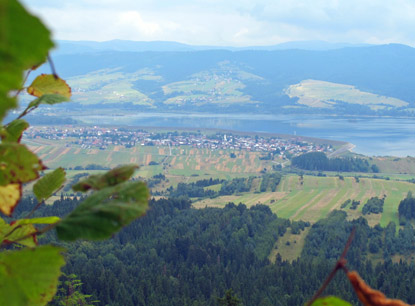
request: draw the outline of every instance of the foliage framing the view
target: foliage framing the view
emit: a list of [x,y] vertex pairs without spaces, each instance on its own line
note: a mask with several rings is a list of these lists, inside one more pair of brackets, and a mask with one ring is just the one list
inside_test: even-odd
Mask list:
[[[84,201],[69,215],[63,219],[56,217],[30,218],[34,211],[63,186],[65,179],[65,169],[58,168],[40,177],[45,167],[41,160],[24,145],[20,143],[22,133],[30,126],[23,117],[43,104],[50,105],[68,101],[71,96],[71,88],[54,73],[39,75],[26,90],[28,94],[36,97],[15,120],[5,124],[3,122],[7,114],[18,107],[17,97],[22,90],[29,73],[47,60],[49,51],[53,46],[49,31],[37,17],[30,15],[17,0],[0,0],[0,119],[1,123],[0,128],[0,211],[10,219],[22,196],[22,185],[37,180],[33,187],[33,192],[39,203],[26,218],[9,221],[0,218],[0,232],[2,252],[0,252],[0,305],[44,305],[52,299],[56,292],[61,268],[64,264],[63,249],[53,246],[37,246],[37,236],[56,228],[59,240],[89,239],[94,240],[107,238],[136,218],[142,216],[147,208],[148,190],[143,182],[128,182],[138,166],[130,165],[119,167],[104,174],[92,177],[80,183],[80,187],[90,184],[95,192]],[[90,188],[85,188],[77,191],[85,191]],[[26,71],[26,78],[22,77]]]

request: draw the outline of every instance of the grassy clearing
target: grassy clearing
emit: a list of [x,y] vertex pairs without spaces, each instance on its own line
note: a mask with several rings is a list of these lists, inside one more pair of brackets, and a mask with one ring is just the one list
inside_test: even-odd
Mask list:
[[358,90],[353,86],[328,82],[316,80],[304,80],[298,84],[292,85],[288,88],[286,92],[291,98],[295,97],[299,98],[298,103],[311,107],[328,108],[332,108],[339,101],[345,102],[351,104],[356,104],[365,105],[374,110],[379,109],[383,109],[387,107],[403,107],[408,105],[408,103],[399,99],[382,96]]
[[310,228],[309,227],[302,231],[297,235],[292,234],[290,229],[288,229],[284,236],[280,237],[276,243],[268,258],[269,258],[270,262],[275,263],[276,256],[279,252],[283,260],[286,260],[291,262],[296,259],[300,257],[305,241],[305,237],[306,237],[308,233]]
[[144,69],[133,73],[123,73],[112,69],[103,69],[85,75],[73,77],[68,79],[69,84],[73,90],[73,101],[85,104],[110,103],[120,103],[127,102],[139,105],[150,105],[154,102],[144,94],[134,88],[134,82],[138,80],[152,79],[160,79],[152,72]]
[[392,177],[397,178],[404,179],[408,179],[408,174],[412,174],[415,173],[415,158],[413,157],[398,158],[394,157],[376,157],[378,158],[373,158],[373,162],[377,165],[382,173],[395,173],[399,174],[399,176],[391,174]]
[[168,104],[182,104],[188,102],[200,105],[200,104],[211,103],[221,104],[244,103],[252,103],[249,96],[243,94],[242,90],[245,86],[242,82],[236,79],[230,78],[223,75],[209,72],[205,72],[194,75],[190,80],[171,83],[162,87],[164,93],[168,95],[175,94],[177,95],[168,99],[163,103]]

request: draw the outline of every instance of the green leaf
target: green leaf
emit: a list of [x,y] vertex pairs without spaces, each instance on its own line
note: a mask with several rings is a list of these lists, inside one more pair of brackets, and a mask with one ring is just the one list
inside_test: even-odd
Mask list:
[[49,74],[43,74],[38,76],[27,89],[28,93],[34,96],[40,97],[46,94],[52,94],[61,95],[67,98],[71,98],[71,89],[66,82],[62,79],[56,77],[56,76]]
[[60,269],[65,263],[62,255],[63,249],[51,246],[42,246],[34,249],[23,249],[15,251],[6,251],[0,253],[0,305],[16,306],[27,305],[35,306],[40,305],[44,305],[51,300],[56,292],[58,283],[58,279],[61,273]]
[[21,225],[16,223],[10,224],[6,223],[3,219],[0,219],[0,244],[5,244],[18,243],[25,246],[31,247],[35,247],[37,244],[36,236],[37,230],[32,224],[27,224]]
[[3,119],[8,110],[16,107],[17,103],[16,99],[9,96],[10,90],[16,90],[22,87],[23,77],[23,72],[28,69],[45,61],[49,49],[54,46],[50,37],[50,33],[38,18],[31,15],[26,10],[17,0],[2,0],[0,4],[0,69],[0,121]]
[[44,200],[48,198],[55,192],[62,187],[65,181],[65,172],[63,168],[57,168],[52,172],[45,175],[35,183],[33,187],[33,191],[36,197],[39,202]]
[[127,165],[120,166],[109,171],[104,174],[98,175],[91,175],[86,179],[81,181],[73,186],[71,187],[75,191],[79,191],[84,192],[90,189],[96,190],[100,190],[107,187],[116,185],[125,181],[131,178],[135,170],[138,169],[138,165],[131,164]]
[[40,217],[42,218],[21,219],[14,221],[10,224],[6,223],[3,219],[0,218],[0,243],[5,244],[18,243],[30,247],[36,247],[37,243],[36,235],[38,231],[32,224],[54,224],[60,221],[60,217]]
[[144,182],[126,182],[112,187],[108,187],[94,193],[73,210],[73,212],[60,222],[56,228],[59,239],[72,241],[80,238],[94,240],[104,239],[109,237],[120,229],[145,213],[148,207],[148,202],[149,192]]
[[27,219],[20,219],[15,222],[15,224],[19,225],[34,224],[52,224],[56,223],[60,221],[60,218],[56,216],[51,216],[49,217],[43,217]]
[[0,211],[6,215],[9,216],[12,214],[15,207],[19,201],[22,195],[22,189],[21,184],[9,184],[5,186],[0,186]]
[[41,104],[47,104],[51,105],[69,101],[70,100],[66,97],[59,94],[45,94],[41,96],[41,97],[34,100],[29,104],[28,108],[37,107]]
[[14,142],[20,142],[20,140],[22,136],[22,134],[29,126],[28,122],[22,119],[16,119],[9,123],[2,133],[1,137],[3,141]]
[[36,236],[37,230],[32,224],[23,225],[19,225],[13,224],[14,225],[10,226],[10,231],[6,234],[10,233],[10,234],[3,237],[3,242],[13,243],[17,243],[28,247],[35,247],[37,244],[37,240]]
[[31,181],[39,177],[39,171],[44,170],[44,166],[37,156],[33,153],[24,145],[16,143],[2,143],[0,146],[0,186],[4,186],[10,184],[19,183],[19,184]]
[[351,306],[351,304],[339,298],[332,296],[327,296],[329,297],[320,298],[313,302],[312,306]]

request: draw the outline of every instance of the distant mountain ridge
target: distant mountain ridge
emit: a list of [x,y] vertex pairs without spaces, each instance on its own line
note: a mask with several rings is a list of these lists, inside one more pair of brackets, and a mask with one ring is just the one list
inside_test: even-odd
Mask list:
[[[114,108],[119,109],[139,109],[143,111],[188,111],[195,112],[312,113],[343,115],[373,115],[414,116],[415,110],[415,48],[397,44],[335,48],[324,50],[304,50],[309,44],[294,43],[278,46],[284,50],[186,50],[192,47],[178,43],[160,42],[145,43],[141,42],[114,41],[101,43],[91,42],[61,44],[60,51],[52,55],[56,66],[61,76],[68,80],[74,91],[73,103],[66,107],[81,105],[90,109]],[[108,47],[131,51],[104,50]],[[49,72],[49,66],[44,66],[39,70]],[[176,51],[162,51],[162,47],[168,50],[176,47]],[[151,47],[160,51],[143,51]],[[140,53],[136,48],[143,48]]]
[[105,51],[143,52],[148,51],[164,52],[168,51],[172,52],[189,51],[216,50],[228,50],[232,51],[255,50],[262,50],[266,51],[294,49],[319,51],[339,49],[349,47],[364,47],[371,46],[368,44],[334,43],[323,41],[299,41],[287,42],[274,45],[264,46],[233,47],[229,46],[225,46],[193,45],[171,41],[140,41],[118,40],[113,40],[100,42],[94,41],[73,41],[62,40],[57,41],[58,49],[54,52],[61,54],[86,53],[92,52]]

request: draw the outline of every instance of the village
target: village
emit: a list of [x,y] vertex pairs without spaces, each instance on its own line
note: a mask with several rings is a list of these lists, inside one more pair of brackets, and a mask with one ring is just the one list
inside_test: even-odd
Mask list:
[[25,138],[32,139],[65,140],[69,145],[72,144],[78,145],[85,149],[96,148],[104,150],[111,146],[124,146],[127,148],[138,146],[189,146],[197,148],[206,148],[212,150],[245,150],[255,152],[266,152],[288,158],[302,153],[313,152],[321,152],[330,153],[335,150],[330,144],[316,144],[302,140],[301,137],[286,138],[274,137],[267,137],[255,135],[240,135],[229,132],[217,132],[214,134],[204,134],[199,131],[165,132],[162,133],[137,129],[90,126],[92,127],[58,126],[45,126],[47,127],[32,126],[25,133]]

